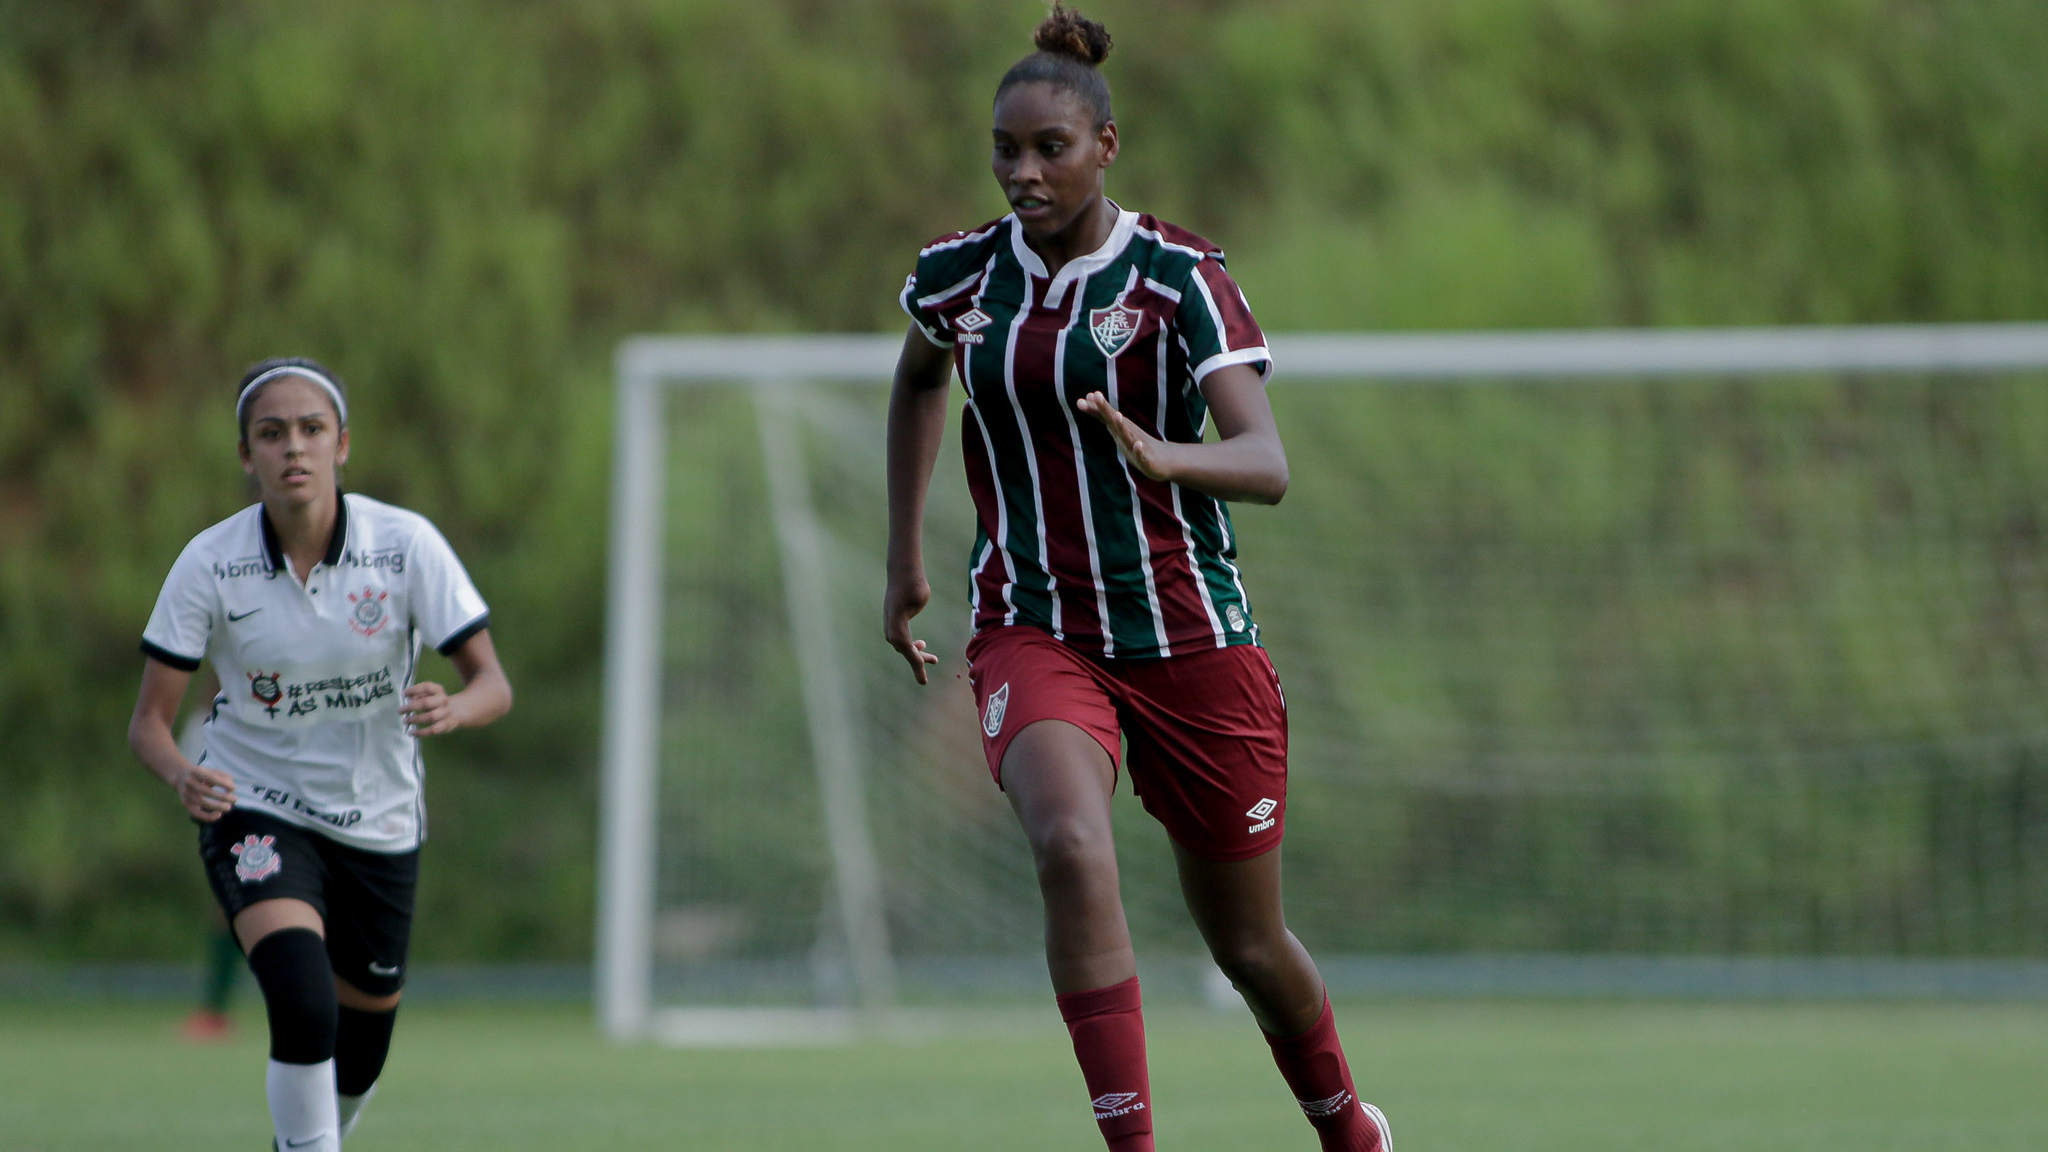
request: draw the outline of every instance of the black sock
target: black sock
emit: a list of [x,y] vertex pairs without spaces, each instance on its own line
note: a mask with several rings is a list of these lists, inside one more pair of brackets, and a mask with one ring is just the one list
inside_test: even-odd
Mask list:
[[377,1081],[386,1060],[395,1023],[396,1009],[381,1012],[365,1011],[344,1006],[339,1009],[339,1023],[334,1051],[337,1093],[343,1096],[362,1096]]
[[248,963],[265,999],[271,1039],[270,1059],[289,1064],[309,1065],[324,1062],[335,1055],[338,1008],[331,965],[321,934],[307,928],[288,928],[265,935],[249,952]]

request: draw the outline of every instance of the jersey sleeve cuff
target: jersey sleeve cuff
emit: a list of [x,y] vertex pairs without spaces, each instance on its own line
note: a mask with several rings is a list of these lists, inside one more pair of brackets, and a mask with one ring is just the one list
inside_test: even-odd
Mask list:
[[197,671],[202,663],[200,658],[182,656],[145,639],[140,644],[140,651],[147,657],[177,670],[189,673]]
[[470,639],[489,625],[489,613],[485,612],[461,627],[434,647],[442,656],[448,656],[463,646]]
[[904,287],[898,298],[899,305],[915,326],[929,342],[940,348],[950,350],[954,347],[954,341],[946,334],[934,329],[920,314],[921,301],[914,297],[917,279],[914,274],[906,278]]
[[1262,381],[1270,381],[1273,369],[1271,354],[1266,346],[1261,345],[1253,347],[1222,352],[1203,361],[1194,368],[1193,376],[1198,387],[1208,375],[1221,368],[1233,365],[1257,363],[1261,365],[1259,374]]

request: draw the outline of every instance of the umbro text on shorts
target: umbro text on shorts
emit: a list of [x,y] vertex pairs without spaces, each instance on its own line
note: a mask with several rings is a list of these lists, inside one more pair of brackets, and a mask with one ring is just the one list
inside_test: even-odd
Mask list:
[[1128,772],[1144,807],[1182,847],[1208,860],[1227,861],[1253,858],[1279,845],[1284,832],[1288,739],[1285,703],[1277,674],[1263,648],[1248,643],[1157,657],[1121,659],[1089,655],[1032,626],[985,627],[968,642],[967,653],[988,765],[999,786],[1004,753],[1017,733],[1040,720],[1062,720],[1090,734],[1118,764],[1121,743],[1128,743]]
[[402,987],[417,885],[419,850],[387,854],[345,846],[310,829],[238,806],[213,823],[198,824],[200,851],[211,888],[230,921],[248,906],[267,899],[290,898],[310,903],[322,918],[327,950],[336,975],[363,992],[377,996],[392,995]]

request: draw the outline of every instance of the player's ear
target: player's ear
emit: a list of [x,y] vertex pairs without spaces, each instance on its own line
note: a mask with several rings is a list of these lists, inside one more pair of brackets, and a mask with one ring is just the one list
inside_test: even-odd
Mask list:
[[255,471],[255,467],[248,442],[245,437],[238,441],[238,456],[245,474],[253,478]]
[[1098,139],[1101,154],[1099,165],[1105,168],[1114,162],[1119,152],[1120,144],[1117,126],[1114,120],[1106,121],[1098,133]]
[[346,464],[349,454],[350,437],[348,428],[344,427],[339,430],[337,438],[337,449],[335,463],[337,467]]

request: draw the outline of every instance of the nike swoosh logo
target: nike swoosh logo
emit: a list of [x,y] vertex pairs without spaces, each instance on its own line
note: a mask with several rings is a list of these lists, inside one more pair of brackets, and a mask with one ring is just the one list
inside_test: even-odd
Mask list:
[[397,975],[401,970],[401,966],[386,966],[373,962],[368,965],[368,969],[373,975],[388,976]]
[[283,1144],[284,1148],[297,1148],[306,1147],[318,1142],[322,1137],[316,1136],[301,1140],[284,1139]]
[[239,621],[253,615],[262,610],[261,607],[238,614],[231,612],[227,613],[227,621],[232,622]]

